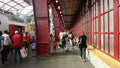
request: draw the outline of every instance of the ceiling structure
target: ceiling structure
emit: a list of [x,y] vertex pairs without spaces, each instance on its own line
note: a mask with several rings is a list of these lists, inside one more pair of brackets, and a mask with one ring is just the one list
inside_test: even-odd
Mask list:
[[73,24],[73,22],[74,24],[77,17],[78,16],[79,16],[78,12],[80,12],[80,8],[81,0],[57,0],[55,1],[59,3],[57,4],[61,7],[59,8],[61,12],[60,15],[61,13],[63,20],[64,25],[65,24],[66,29],[70,29]]
[[[16,15],[16,14],[20,14],[24,15],[29,14],[33,14],[32,0],[0,0],[0,10],[4,12],[6,12],[6,11]],[[26,10],[27,10],[27,11],[26,12]]]
[[[58,4],[57,7],[59,6],[58,10],[62,11],[60,13],[61,17],[62,15],[64,26],[65,24],[66,29],[69,29],[74,25],[77,18],[78,15],[79,17],[80,7],[82,3],[82,1],[85,1],[83,0],[53,0]],[[13,14],[29,15],[33,15],[33,9],[32,0],[0,0],[0,10],[2,10],[10,12]]]

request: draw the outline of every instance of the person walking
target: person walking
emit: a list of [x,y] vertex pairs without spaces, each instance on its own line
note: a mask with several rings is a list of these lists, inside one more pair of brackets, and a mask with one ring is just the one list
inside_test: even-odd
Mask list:
[[3,47],[2,54],[2,60],[3,62],[1,63],[5,64],[7,60],[8,55],[10,50],[11,42],[10,38],[8,34],[8,32],[9,31],[5,30],[3,35],[2,36],[4,39],[3,45],[4,43]]
[[86,61],[86,50],[87,46],[86,41],[87,41],[87,37],[84,33],[83,31],[81,36],[79,36],[79,42],[78,40],[79,45],[80,53],[81,58],[85,60],[83,61]]
[[3,59],[4,59],[3,52],[2,54],[3,50],[3,47],[4,43],[3,45],[4,37],[2,37],[2,31],[0,31],[0,51],[2,62],[2,64],[6,64],[5,63]]
[[20,62],[22,59],[20,51],[22,45],[20,44],[22,44],[21,37],[21,36],[18,31],[15,31],[15,33],[12,38],[13,45],[13,49],[14,61],[16,64],[17,60],[17,53],[19,53]]

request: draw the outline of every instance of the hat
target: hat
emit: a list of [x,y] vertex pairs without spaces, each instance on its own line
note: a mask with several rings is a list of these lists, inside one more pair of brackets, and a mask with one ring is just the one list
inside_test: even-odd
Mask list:
[[15,34],[19,32],[17,31],[15,31]]

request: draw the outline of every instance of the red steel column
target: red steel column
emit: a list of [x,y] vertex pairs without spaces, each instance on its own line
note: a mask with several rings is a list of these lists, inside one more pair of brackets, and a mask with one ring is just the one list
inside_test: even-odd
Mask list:
[[55,28],[55,35],[56,41],[59,41],[59,37],[60,27],[60,18],[57,11],[56,10],[54,5],[52,6],[53,12],[53,16]]
[[114,56],[117,60],[119,56],[118,53],[119,49],[117,48],[119,48],[118,43],[119,42],[118,39],[118,27],[119,29],[118,24],[118,20],[119,22],[118,17],[119,14],[118,13],[118,8],[117,3],[118,5],[118,0],[113,0],[114,2]]
[[98,12],[98,49],[101,49],[101,40],[100,42],[101,38],[100,34],[101,36],[100,32],[100,28],[102,25],[100,27],[100,0],[97,0],[98,4],[98,10],[97,8]]
[[50,30],[49,25],[49,20],[48,11],[48,7],[47,0],[33,0],[33,4],[35,17],[35,21],[36,33],[36,42],[37,44],[36,49],[37,47],[36,51],[36,55],[39,56],[51,56],[50,49],[49,34],[49,28]]
[[[90,9],[90,14],[89,12],[90,16],[90,20],[89,18],[90,22],[89,20],[90,25],[89,23],[90,29],[89,28],[90,33],[89,31],[90,35],[90,42],[89,42],[91,46],[92,44],[92,9]],[[89,1],[89,5],[91,8],[91,0]]]

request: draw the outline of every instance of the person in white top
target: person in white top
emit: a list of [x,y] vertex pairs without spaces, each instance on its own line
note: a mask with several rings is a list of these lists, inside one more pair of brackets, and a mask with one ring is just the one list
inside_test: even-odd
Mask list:
[[5,64],[7,60],[8,55],[10,50],[11,41],[9,35],[8,36],[8,32],[9,31],[5,30],[3,35],[1,35],[5,38],[4,39],[3,45],[4,43],[3,48],[3,55],[4,53],[3,58],[4,56],[3,60],[3,64]]

